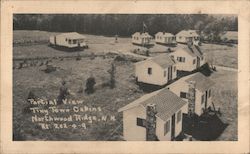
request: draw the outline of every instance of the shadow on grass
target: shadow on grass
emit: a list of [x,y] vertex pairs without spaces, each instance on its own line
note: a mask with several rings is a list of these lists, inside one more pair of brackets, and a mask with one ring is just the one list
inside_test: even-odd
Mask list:
[[56,50],[64,52],[80,52],[84,51],[85,48],[83,47],[79,47],[69,48],[61,46],[49,45],[48,46]]
[[143,92],[150,93],[161,89],[171,84],[177,80],[179,79],[177,78],[174,79],[169,81],[165,84],[160,86],[161,85],[156,85],[140,82],[136,82],[136,83]]
[[214,72],[210,69],[210,68],[207,62],[206,64],[205,64],[199,68],[195,70],[190,72],[188,71],[183,71],[177,70],[177,77],[180,78],[193,74],[199,72],[208,77]]
[[193,138],[197,140],[204,141],[210,141],[215,140],[221,135],[228,125],[228,124],[222,122],[219,117],[215,114],[216,115],[208,116],[201,116],[199,117],[197,116],[191,119],[191,118],[186,115],[183,115],[183,132],[186,134],[192,135]]
[[153,92],[162,88],[166,86],[161,86],[149,84],[140,82],[137,83],[140,89],[144,92],[148,93]]

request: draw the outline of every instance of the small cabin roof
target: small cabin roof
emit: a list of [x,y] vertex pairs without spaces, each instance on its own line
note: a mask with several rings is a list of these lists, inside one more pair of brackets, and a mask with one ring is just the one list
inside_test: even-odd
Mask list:
[[151,34],[150,36],[148,32],[140,33],[141,32],[136,32],[131,36],[138,36],[146,38],[150,37],[151,38],[152,38]]
[[180,31],[180,32],[175,35],[177,36],[190,37],[195,37],[199,36],[196,31],[197,30],[184,30]]
[[158,36],[169,37],[174,37],[174,35],[170,33],[164,32],[159,32],[154,35],[157,36],[160,35]]
[[190,56],[194,57],[198,57],[197,56],[201,58],[202,56],[203,58],[203,53],[200,48],[199,46],[194,46],[196,45],[189,46],[187,45],[183,47],[179,47],[175,49],[173,53],[181,51],[183,51],[187,52]]
[[157,113],[156,116],[157,116],[164,121],[166,121],[175,113],[182,107],[187,103],[187,102],[183,100],[175,94],[167,89],[168,88],[164,88],[162,89],[149,94],[147,94],[129,104],[119,109],[118,112],[121,112],[136,107],[140,105],[146,108],[148,104],[155,104]]
[[76,32],[69,32],[67,33],[62,33],[56,36],[66,37],[64,38],[73,39],[83,39],[86,37]]
[[212,87],[215,83],[216,82],[214,82],[204,75],[202,73],[198,72],[196,73],[195,73],[189,76],[185,80],[187,83],[191,81],[194,81],[195,83],[195,88],[202,92],[206,91],[207,90]]
[[150,61],[157,64],[164,69],[168,68],[170,66],[174,65],[176,62],[170,57],[168,53],[163,53],[165,54],[161,54],[157,56],[149,58],[145,60],[135,63],[136,65],[145,63],[149,61]]
[[170,54],[164,53],[165,54],[161,54],[152,58],[148,59],[151,60],[162,67],[163,69],[164,67],[164,69],[169,67],[170,66],[171,66],[175,64],[175,61],[168,55]]
[[227,38],[229,40],[238,40],[238,32],[236,31],[229,31],[225,32],[225,33],[221,35],[221,39],[223,39]]

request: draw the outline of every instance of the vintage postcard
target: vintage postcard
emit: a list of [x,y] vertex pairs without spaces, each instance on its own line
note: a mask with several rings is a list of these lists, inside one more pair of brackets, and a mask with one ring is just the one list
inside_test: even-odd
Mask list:
[[1,6],[1,153],[8,153],[249,153],[249,36],[249,22],[250,12],[249,1],[234,2],[230,1],[125,1],[118,2],[112,1],[46,1],[2,1]]

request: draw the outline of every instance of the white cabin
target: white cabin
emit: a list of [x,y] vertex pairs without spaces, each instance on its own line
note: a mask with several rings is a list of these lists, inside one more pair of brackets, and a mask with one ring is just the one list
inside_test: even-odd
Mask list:
[[[125,140],[130,141],[144,141],[148,140],[147,135],[148,129],[155,134],[158,140],[163,141],[169,141],[174,140],[174,138],[178,136],[182,131],[182,122],[183,112],[187,112],[187,107],[188,109],[187,103],[177,96],[172,92],[165,88],[160,90],[147,94],[127,105],[119,109],[118,112],[123,112],[123,135]],[[149,105],[154,106],[155,112],[152,114],[147,114],[149,110],[148,109]],[[152,123],[156,127],[151,128],[147,127],[148,123]],[[149,118],[155,119],[152,121],[148,121]]]
[[186,76],[182,78],[167,86],[167,88],[178,96],[182,98],[184,101],[188,102],[189,89],[190,83],[193,83],[194,84],[195,92],[195,100],[194,111],[199,117],[203,112],[203,110],[207,109],[210,107],[212,107],[212,96],[211,98],[212,92],[212,88],[215,83],[207,77],[202,74],[199,72],[197,72],[197,73]]
[[160,44],[169,45],[176,45],[176,39],[174,35],[170,33],[163,32],[159,32],[155,34],[155,42]]
[[170,53],[171,57],[176,61],[177,70],[182,71],[190,71],[190,72],[199,68],[205,64],[206,62],[205,57],[203,53],[199,47],[200,46],[187,46],[183,47],[179,47],[177,48],[172,52]]
[[155,57],[149,58],[146,60],[135,63],[135,75],[137,79],[138,82],[140,82],[155,85],[162,86],[166,84],[170,81],[176,78],[177,76],[176,64],[174,60],[167,54],[162,54],[160,55]]
[[184,30],[180,31],[180,32],[176,34],[176,42],[181,43],[189,43],[189,42],[193,43],[198,41],[199,39],[200,41],[200,37],[199,34],[195,31],[197,30]]
[[50,36],[50,40],[49,40],[51,45],[64,47],[69,48],[74,48],[81,47],[79,48],[86,47],[87,47],[86,40],[85,36],[82,35],[78,33],[74,32],[71,32],[67,33],[63,33],[58,35],[52,36]]
[[146,32],[142,33],[137,32],[133,34],[132,37],[132,43],[135,44],[144,46],[153,45],[153,37]]

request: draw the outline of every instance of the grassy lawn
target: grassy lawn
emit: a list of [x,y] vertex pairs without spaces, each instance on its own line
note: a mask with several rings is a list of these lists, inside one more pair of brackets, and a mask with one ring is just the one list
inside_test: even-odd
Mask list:
[[220,71],[213,73],[210,78],[215,82],[216,82],[215,86],[213,88],[213,94],[212,92],[213,97],[213,101],[216,107],[220,107],[222,114],[220,118],[223,122],[229,124],[225,130],[217,140],[238,140],[237,136],[238,129],[237,125],[238,125],[237,121],[238,117],[238,112],[237,108],[238,108],[237,102],[238,102],[237,96],[238,92],[237,81],[237,72],[227,71],[220,70]]
[[209,58],[212,57],[214,65],[225,66],[225,67],[238,68],[238,45],[231,47],[225,45],[207,44],[202,44],[201,48],[204,52]]
[[[14,69],[13,98],[13,103],[14,113],[13,118],[14,132],[17,139],[24,140],[114,140],[112,139],[121,140],[120,136],[109,136],[114,129],[122,124],[121,114],[116,113],[119,108],[141,96],[143,94],[134,83],[132,75],[134,71],[133,63],[116,63],[116,88],[112,89],[108,87],[104,87],[101,85],[109,80],[109,75],[107,71],[110,67],[110,65],[113,60],[112,58],[108,58],[104,59],[99,57],[92,60],[85,58],[79,61],[73,60],[63,60],[65,61],[53,60],[52,62],[54,66],[58,67],[57,71],[47,74],[39,69],[42,69],[39,67],[32,67],[20,69]],[[116,116],[116,121],[113,121],[105,123],[95,123],[88,125],[87,130],[79,129],[58,129],[42,130],[38,125],[31,122],[31,115],[34,113],[25,112],[25,108],[29,107],[29,103],[26,101],[29,91],[33,91],[35,95],[39,96],[41,98],[54,99],[58,97],[60,84],[63,78],[66,80],[71,93],[70,98],[80,100],[84,100],[84,104],[77,105],[80,106],[88,105],[87,106],[101,107],[102,111],[97,114],[107,114]],[[95,93],[90,95],[84,93],[79,93],[77,92],[82,85],[85,89],[85,81],[90,75],[91,72],[96,80],[96,84]],[[66,108],[69,106],[62,104],[59,108]],[[67,116],[68,113],[63,115]]]

